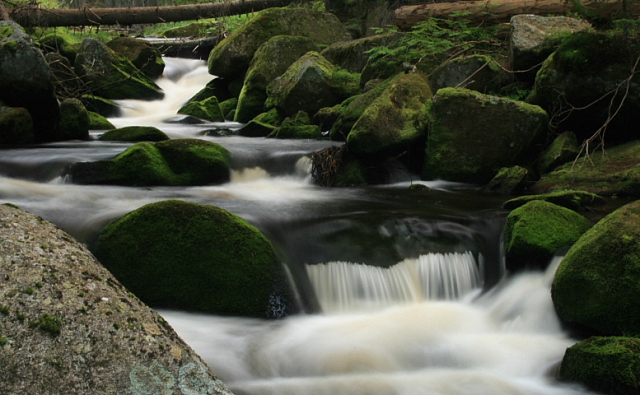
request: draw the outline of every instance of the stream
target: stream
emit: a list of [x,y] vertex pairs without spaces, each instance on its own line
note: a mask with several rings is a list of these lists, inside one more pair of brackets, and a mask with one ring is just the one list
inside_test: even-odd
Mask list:
[[[582,388],[556,382],[553,377],[566,348],[576,342],[563,330],[552,305],[549,288],[560,257],[554,258],[546,272],[528,272],[513,276],[506,276],[501,251],[501,233],[507,213],[500,207],[505,198],[484,194],[475,186],[441,181],[423,181],[399,167],[388,185],[353,188],[320,188],[310,177],[310,153],[340,143],[329,141],[289,140],[210,135],[206,132],[217,129],[235,130],[243,125],[231,122],[188,125],[164,122],[176,116],[177,109],[214,77],[208,74],[204,61],[166,58],[165,74],[158,82],[167,95],[160,102],[122,101],[123,114],[110,120],[115,126],[144,125],[156,126],[173,138],[199,138],[222,144],[231,154],[232,175],[230,183],[215,186],[138,188],[134,187],[75,185],[60,175],[68,165],[78,161],[93,161],[113,157],[132,144],[119,142],[73,141],[0,149],[0,203],[9,202],[52,222],[89,246],[107,223],[148,203],[169,199],[179,199],[222,207],[248,220],[269,238],[288,267],[302,313],[272,321],[161,310],[162,315],[235,394],[254,395],[420,395],[518,395],[563,395],[589,393]],[[417,183],[429,186],[429,190],[408,188]],[[93,139],[103,132],[91,131]]]

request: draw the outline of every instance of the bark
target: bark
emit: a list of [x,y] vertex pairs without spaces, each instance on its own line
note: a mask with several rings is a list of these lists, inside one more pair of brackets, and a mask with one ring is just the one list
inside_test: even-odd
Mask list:
[[[472,12],[467,16],[463,17],[472,23],[495,24],[509,22],[511,17],[518,14],[557,15],[564,15],[575,10],[573,2],[561,0],[480,0],[478,1],[459,1],[451,3],[435,3],[404,6],[396,9],[393,23],[403,30],[408,30],[415,25],[430,18],[440,18],[445,19],[450,18],[450,14],[456,12]],[[622,13],[623,2],[616,0],[586,0],[581,3],[586,9],[598,16],[609,19],[615,13]],[[629,17],[640,15],[640,4],[626,4],[626,12],[630,13]]]
[[227,2],[198,4],[179,6],[150,7],[112,8],[53,9],[44,9],[30,6],[9,9],[9,15],[12,20],[24,27],[86,26],[91,25],[122,25],[145,24],[171,22],[245,14],[268,8],[286,6],[296,0],[237,0]]
[[9,14],[2,0],[0,0],[0,20],[10,20]]

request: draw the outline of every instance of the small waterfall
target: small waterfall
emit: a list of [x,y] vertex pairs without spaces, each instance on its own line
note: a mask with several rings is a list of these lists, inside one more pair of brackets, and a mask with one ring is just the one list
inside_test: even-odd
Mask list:
[[481,273],[482,259],[481,255],[478,263],[471,252],[439,254],[432,253],[408,259],[388,268],[384,268],[344,262],[332,262],[325,264],[305,265],[314,292],[323,312],[328,313],[370,310],[402,303],[418,302],[426,300],[457,300],[482,286],[482,277]]

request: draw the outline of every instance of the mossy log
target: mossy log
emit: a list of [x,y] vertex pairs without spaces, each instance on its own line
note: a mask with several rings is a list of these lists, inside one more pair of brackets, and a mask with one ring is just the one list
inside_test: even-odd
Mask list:
[[[509,22],[511,17],[518,14],[563,15],[572,12],[579,11],[573,2],[562,0],[480,0],[476,1],[463,1],[439,3],[433,3],[403,6],[395,10],[395,14],[392,23],[396,25],[403,30],[407,30],[421,22],[433,18],[447,19],[456,14],[469,13],[461,18],[468,19],[471,23],[496,24]],[[622,2],[615,0],[584,0],[580,9],[602,18],[609,19],[613,14],[622,12]],[[628,3],[625,8],[630,17],[640,15],[640,4],[634,3]]]

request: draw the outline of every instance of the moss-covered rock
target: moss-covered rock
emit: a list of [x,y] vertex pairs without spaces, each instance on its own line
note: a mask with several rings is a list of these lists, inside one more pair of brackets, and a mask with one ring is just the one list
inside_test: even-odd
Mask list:
[[[640,121],[640,87],[635,79],[630,80],[627,92],[626,80],[631,76],[631,69],[636,57],[623,36],[583,32],[564,39],[561,45],[545,62],[537,75],[534,88],[526,101],[538,105],[551,113],[560,113],[562,122],[558,122],[559,131],[569,130],[575,132],[579,141],[590,137],[607,122],[606,143],[620,143],[640,138],[636,126]],[[614,108],[617,116],[607,121]],[[624,106],[617,108],[624,96]],[[611,95],[616,90],[617,95]]]
[[429,79],[432,89],[436,91],[442,88],[464,86],[465,88],[487,94],[499,94],[502,88],[511,83],[513,79],[512,75],[508,72],[497,62],[490,57],[485,55],[460,56],[450,60],[438,67],[429,75]]
[[105,117],[111,117],[120,115],[120,106],[115,102],[111,100],[101,97],[93,95],[84,95],[80,97],[80,99],[88,110],[99,114]]
[[398,39],[402,35],[398,33],[386,33],[365,37],[354,40],[336,42],[321,51],[321,55],[323,56],[333,64],[350,72],[355,73],[361,73],[368,61],[370,56],[369,51],[374,48],[387,46]]
[[102,134],[98,139],[104,141],[126,141],[133,142],[148,141],[155,142],[169,140],[169,137],[163,132],[156,127],[148,126],[129,126],[110,130]]
[[101,232],[95,250],[96,257],[126,286],[135,294],[151,306],[192,310],[218,314],[266,318],[273,315],[273,310],[286,306],[287,295],[282,266],[277,257],[271,244],[261,232],[241,218],[220,208],[175,200],[170,200],[144,206],[111,223]]
[[275,126],[279,126],[286,117],[284,113],[278,109],[274,108],[264,113],[261,113],[253,119],[257,122],[265,123],[269,125]]
[[272,138],[291,139],[318,139],[322,138],[322,133],[318,125],[310,125],[309,122],[310,122],[308,114],[301,112],[292,118],[287,118],[275,129],[267,136]]
[[545,268],[555,253],[561,248],[570,246],[578,240],[582,234],[591,227],[590,221],[574,211],[542,200],[533,200],[514,210],[508,216],[504,231],[506,263],[508,269],[514,271],[529,268]]
[[62,31],[55,31],[41,37],[38,41],[43,51],[47,53],[58,53],[67,59],[71,65],[74,63],[77,54],[81,44],[74,39],[74,38]]
[[574,190],[564,190],[546,194],[534,195],[526,195],[517,197],[509,200],[502,204],[505,209],[511,210],[515,209],[533,200],[540,200],[552,203],[576,211],[583,210],[591,206],[604,205],[606,201],[600,196],[590,192]]
[[420,74],[402,74],[394,78],[378,97],[368,106],[353,126],[347,137],[346,144],[350,152],[357,155],[375,155],[392,156],[411,149],[419,143],[419,151],[423,150],[427,119],[426,103],[433,95],[426,77]]
[[303,8],[271,8],[257,13],[250,21],[244,24],[225,39],[211,51],[208,60],[209,73],[223,78],[234,79],[241,77],[247,70],[256,50],[264,43],[271,38],[278,35],[303,36],[311,39],[318,45],[323,46],[339,41],[347,40],[351,38],[344,27],[335,15]]
[[517,101],[483,94],[462,88],[443,88],[438,91],[429,104],[429,116],[430,120],[425,163],[422,173],[423,179],[441,178],[445,180],[485,184],[490,181],[502,167],[508,167],[532,161],[524,156],[535,140],[548,125],[548,114],[540,107]]
[[74,69],[77,75],[82,77],[96,95],[112,100],[125,99],[155,100],[163,98],[164,94],[160,88],[148,77],[123,56],[118,54],[96,39],[85,38],[76,59]]
[[27,109],[20,107],[17,108],[4,106],[0,102],[0,144],[28,144],[34,142],[33,125],[31,116]]
[[255,120],[248,121],[248,123],[238,130],[238,135],[248,137],[265,137],[272,133],[276,128],[277,126]]
[[[220,109],[226,120],[233,120],[235,115],[235,111],[237,107],[238,102],[238,98],[231,98],[219,103],[219,105]],[[229,115],[231,114],[232,116]]]
[[92,111],[88,111],[89,117],[89,130],[108,130],[115,129],[115,127],[108,119],[101,115],[97,113]]
[[271,38],[257,49],[250,63],[238,101],[238,105],[234,121],[245,123],[264,111],[264,105],[267,98],[267,87],[271,81],[285,72],[289,66],[309,51],[318,51],[318,47],[311,38],[299,36],[286,36],[280,35]]
[[533,193],[545,193],[557,190],[568,189],[577,189],[595,193],[605,196],[640,196],[640,140],[593,152],[587,157],[583,156],[575,162],[566,163],[550,173],[543,175],[539,181],[532,186]]
[[178,114],[190,115],[199,118],[214,122],[224,122],[225,118],[218,101],[217,97],[213,96],[201,101],[190,101],[178,110]]
[[165,65],[161,52],[147,41],[128,37],[118,37],[109,41],[106,45],[113,50],[128,59],[136,67],[150,78],[153,79],[159,78],[163,73]]
[[211,97],[215,96],[219,102],[225,101],[232,98],[237,98],[233,93],[230,87],[235,81],[221,78],[214,78],[206,84],[204,88],[203,88],[191,98],[190,98],[188,102],[202,101]]
[[157,186],[161,185],[174,186],[203,185],[223,183],[229,181],[229,153],[225,148],[215,143],[197,139],[175,139],[153,143],[141,142],[132,146],[114,158],[95,162],[79,162],[72,165],[67,171],[74,183],[83,184],[103,184],[149,186]]
[[530,175],[528,170],[521,166],[514,166],[509,168],[502,168],[494,178],[486,185],[485,190],[489,192],[501,194],[505,195],[512,194],[522,191],[527,185],[529,181]]
[[577,158],[580,150],[575,133],[568,131],[557,136],[548,148],[546,148],[541,154],[538,160],[538,170],[543,174],[553,170],[559,166]]
[[269,84],[267,91],[268,98],[265,104],[266,109],[278,108],[291,117],[299,111],[304,111],[310,114],[314,114],[322,108],[332,106],[359,92],[357,76],[340,69],[333,65],[316,52],[312,51],[303,56],[291,65],[284,74]]
[[89,138],[89,132],[90,121],[88,112],[82,103],[79,99],[65,99],[60,105],[60,114],[59,135],[61,140],[67,140],[76,139],[85,140]]
[[215,33],[220,27],[221,23],[217,21],[207,21],[205,22],[194,22],[189,24],[168,29],[160,33],[158,37],[173,38],[186,38],[190,37],[197,38],[207,37]]
[[578,240],[568,252],[557,270],[552,286],[552,297],[558,316],[566,322],[589,330],[595,333],[614,335],[640,335],[640,270],[640,201],[635,201],[620,208],[598,222]]
[[629,337],[591,337],[568,348],[565,353],[559,372],[559,379],[563,381],[578,383],[600,393],[615,395],[624,395],[640,393],[640,339]]

